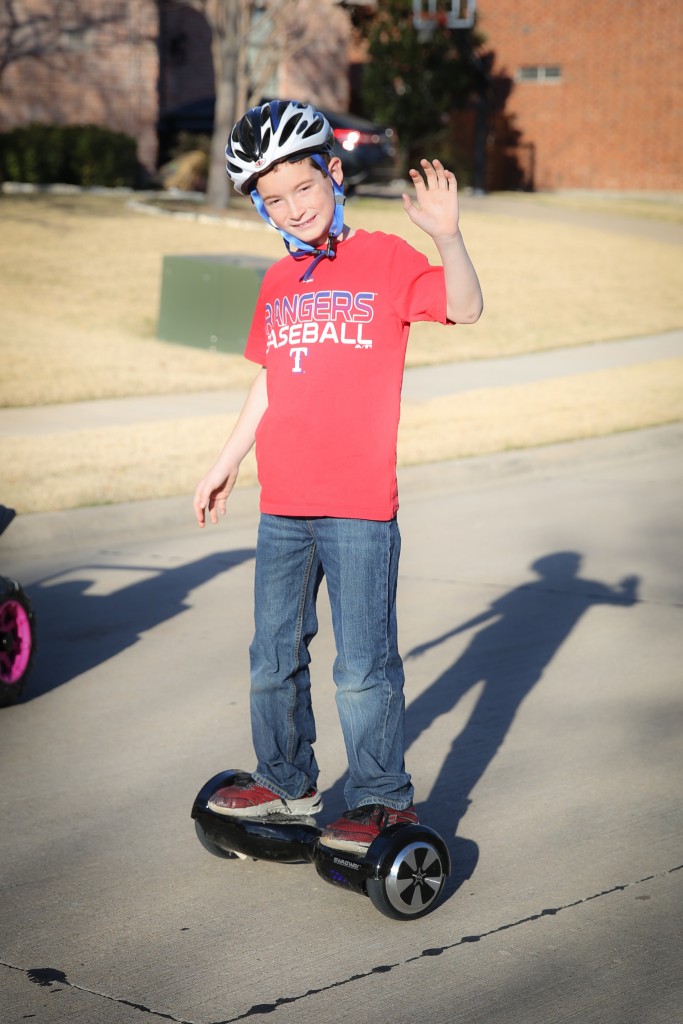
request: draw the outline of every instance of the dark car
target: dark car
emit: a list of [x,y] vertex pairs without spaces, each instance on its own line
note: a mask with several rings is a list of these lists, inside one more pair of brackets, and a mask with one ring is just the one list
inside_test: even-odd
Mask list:
[[[389,182],[398,176],[396,141],[395,133],[391,128],[377,124],[348,113],[339,113],[320,108],[328,120],[333,130],[335,141],[334,153],[342,160],[347,192],[364,183]],[[206,98],[176,108],[161,116],[158,123],[160,154],[162,162],[167,159],[179,133],[211,135],[213,131],[215,104],[214,98]]]
[[396,136],[392,128],[377,124],[348,113],[338,113],[325,110],[321,110],[328,120],[333,130],[335,141],[335,153],[342,161],[346,185],[352,188],[362,183],[389,182],[398,177],[397,162]]

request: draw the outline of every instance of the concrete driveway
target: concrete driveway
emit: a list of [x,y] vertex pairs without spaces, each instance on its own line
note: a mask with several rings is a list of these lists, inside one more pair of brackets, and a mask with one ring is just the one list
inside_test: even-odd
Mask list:
[[[394,922],[378,914],[368,900],[324,884],[310,866],[222,861],[207,854],[196,840],[189,814],[194,795],[208,777],[224,767],[253,767],[248,722],[247,665],[257,498],[253,490],[236,493],[230,519],[202,533],[193,525],[189,501],[168,501],[20,518],[0,543],[1,567],[24,582],[37,608],[41,651],[22,704],[0,712],[1,811],[0,1018],[4,1023],[135,1024],[156,1020],[202,1024],[268,1018],[276,1024],[344,1022],[527,1024],[679,1024],[682,1018],[683,866],[683,533],[682,426],[403,471],[401,522],[404,544],[400,590],[401,644],[407,667],[408,759],[422,819],[443,834],[453,855],[454,872],[437,909],[417,922]],[[333,654],[329,618],[323,610],[313,663],[325,821],[341,813],[344,758],[330,675]]]

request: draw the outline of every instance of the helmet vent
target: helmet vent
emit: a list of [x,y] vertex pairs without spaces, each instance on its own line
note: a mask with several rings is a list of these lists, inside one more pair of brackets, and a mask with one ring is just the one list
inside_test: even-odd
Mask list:
[[255,131],[251,121],[245,117],[242,121],[240,127],[239,137],[241,145],[246,154],[257,154],[260,150],[260,129],[258,133],[259,138],[257,139]]
[[285,125],[280,136],[280,144],[285,144],[299,124],[302,118],[302,113],[300,112],[289,119]]
[[323,129],[324,125],[321,119],[317,119],[306,125],[301,133],[302,138],[307,138],[311,136],[319,134]]

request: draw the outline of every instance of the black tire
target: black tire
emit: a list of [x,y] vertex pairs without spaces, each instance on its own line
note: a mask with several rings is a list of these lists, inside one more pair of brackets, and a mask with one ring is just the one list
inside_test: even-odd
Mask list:
[[29,599],[17,581],[8,577],[0,577],[0,707],[11,705],[18,701],[33,665],[36,647],[35,616]]
[[366,884],[367,894],[376,909],[386,916],[395,919],[416,919],[428,913],[434,906],[443,888],[448,873],[439,850],[426,838],[412,841],[397,847],[390,863],[388,872],[379,878],[369,878]]
[[218,846],[209,839],[199,822],[195,820],[195,830],[200,843],[206,851],[215,856],[222,859],[245,859],[234,852],[226,850]]

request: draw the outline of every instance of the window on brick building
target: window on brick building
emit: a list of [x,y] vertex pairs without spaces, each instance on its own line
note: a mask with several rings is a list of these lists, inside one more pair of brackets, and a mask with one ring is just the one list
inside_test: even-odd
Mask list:
[[562,76],[562,68],[558,65],[527,65],[519,68],[516,77],[519,82],[556,82],[561,80]]
[[93,32],[87,27],[77,27],[66,28],[62,30],[60,42],[65,50],[78,51],[82,51],[88,49],[92,43]]

